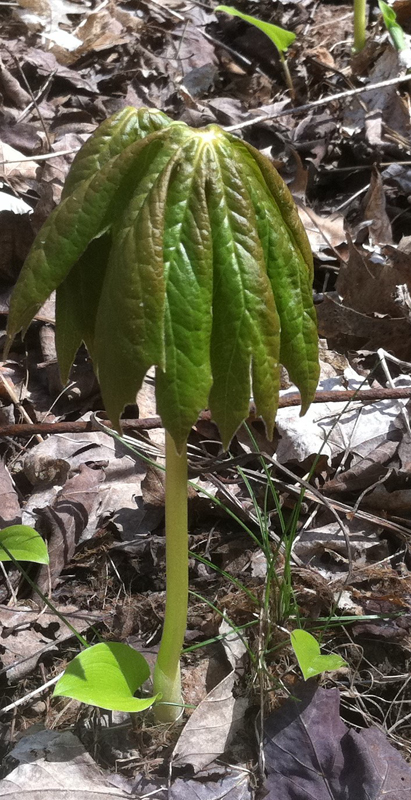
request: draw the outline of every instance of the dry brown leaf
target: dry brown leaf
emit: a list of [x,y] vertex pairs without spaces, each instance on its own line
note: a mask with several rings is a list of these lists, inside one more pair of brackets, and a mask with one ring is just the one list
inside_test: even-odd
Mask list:
[[[353,98],[350,103],[345,106],[343,122],[343,128],[348,135],[352,135],[356,131],[362,131],[365,126],[366,116],[371,112],[380,112],[384,125],[405,140],[409,140],[411,129],[408,105],[400,95],[396,86],[392,85],[367,94],[358,98]],[[388,45],[369,72],[368,77],[370,84],[396,78],[399,72],[398,54],[392,46]]]
[[0,459],[0,528],[2,529],[7,526],[21,523],[21,513],[19,499],[8,469],[3,459]]
[[[31,672],[44,652],[56,649],[58,644],[73,636],[72,632],[54,613],[47,611],[40,611],[18,606],[14,608],[8,607],[0,607],[1,644],[0,657],[3,667],[7,668],[7,677],[9,682],[13,683],[20,680]],[[79,611],[76,606],[66,605],[62,606],[56,605],[57,609],[78,632],[82,633],[91,625],[102,620],[102,615]]]
[[[42,732],[37,730],[32,733],[25,731],[25,736],[20,739],[10,755],[19,762],[19,766],[0,782],[0,792],[2,797],[8,800],[31,800],[39,795],[46,800],[130,800],[135,796],[126,780],[121,781],[121,776],[105,772],[99,767],[74,734],[69,731],[60,732],[47,730]],[[120,787],[123,782],[124,792]]]
[[316,306],[318,325],[320,336],[326,338],[330,346],[342,348],[344,352],[357,349],[376,350],[381,347],[391,352],[398,357],[407,361],[411,361],[411,340],[409,323],[403,318],[393,319],[387,316],[381,317],[375,317],[353,310],[329,295],[325,295],[323,301]]
[[72,27],[71,21],[67,15],[84,15],[87,11],[87,6],[65,0],[18,0],[18,7],[13,9],[14,14],[25,23],[30,31],[41,32],[48,39],[65,49],[70,50],[76,49],[81,42],[78,38],[60,26]]
[[321,257],[322,250],[336,248],[347,240],[347,237],[344,226],[344,217],[338,213],[330,215],[326,217],[318,214],[308,207],[298,203],[298,213],[307,233],[312,250],[315,255]]
[[[346,262],[342,264],[338,275],[336,287],[344,306],[371,317],[377,314],[382,315],[388,315],[394,319],[401,321],[401,316],[396,299],[396,289],[399,285],[406,284],[411,285],[411,255],[400,251],[396,247],[388,246],[384,248],[382,257],[375,258],[374,254],[355,246],[349,237],[349,256]],[[351,332],[356,334],[355,327]]]
[[16,191],[27,192],[29,186],[28,182],[36,180],[38,165],[35,161],[25,159],[20,152],[4,142],[0,142],[0,181],[2,176]]
[[378,168],[374,164],[371,175],[370,186],[364,199],[363,205],[363,209],[364,218],[371,221],[369,225],[369,231],[370,243],[373,245],[387,244],[392,242],[392,233],[390,221],[386,211],[386,202],[383,181]]
[[40,514],[41,525],[43,529],[47,528],[48,538],[48,547],[50,563],[41,567],[36,582],[42,591],[46,591],[49,587],[54,588],[63,569],[70,563],[82,534],[88,523],[91,512],[98,501],[99,493],[99,485],[104,479],[104,472],[102,468],[93,469],[83,463],[79,468],[79,472],[68,479],[52,506],[42,510]]
[[244,721],[244,716],[248,703],[247,697],[241,697],[236,700],[233,695],[236,672],[232,671],[211,691],[195,710],[188,721],[178,741],[173,753],[173,762],[177,765],[191,765],[195,773],[203,769],[217,758],[223,754],[230,740]]

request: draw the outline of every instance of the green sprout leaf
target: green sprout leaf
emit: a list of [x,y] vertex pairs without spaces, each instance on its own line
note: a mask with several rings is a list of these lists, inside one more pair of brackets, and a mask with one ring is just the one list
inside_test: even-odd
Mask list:
[[9,341],[22,327],[24,331],[34,315],[53,290],[57,289],[56,320],[57,351],[62,377],[66,380],[78,346],[84,341],[92,357],[108,415],[115,426],[126,403],[133,403],[147,371],[153,364],[157,369],[156,398],[163,423],[180,451],[200,411],[208,405],[226,446],[247,414],[251,393],[271,437],[278,399],[280,360],[285,365],[302,394],[302,414],[313,398],[319,375],[316,321],[312,297],[312,255],[290,193],[269,160],[252,147],[214,125],[198,130],[146,109],[125,109],[103,124],[76,157],[62,201],[43,226],[26,261],[12,297],[8,326]]
[[325,655],[321,655],[320,647],[316,639],[306,631],[298,629],[291,633],[291,643],[305,681],[306,680],[325,671],[333,671],[347,665],[343,658],[335,654]]
[[245,14],[239,11],[233,7],[229,7],[224,5],[219,5],[213,10],[224,12],[233,16],[236,16],[260,29],[264,33],[265,33],[275,46],[280,53],[286,52],[289,46],[294,42],[296,35],[292,32],[275,25],[262,21],[256,17]]
[[87,704],[110,710],[129,712],[140,712],[152,706],[157,699],[157,695],[142,699],[134,697],[134,693],[150,677],[150,669],[144,657],[130,646],[120,643],[109,642],[98,644],[86,649],[73,659],[56,685],[53,696],[63,696],[76,699]]
[[29,526],[21,525],[14,525],[0,530],[0,561],[12,561],[11,555],[16,561],[30,561],[34,563],[45,564],[49,564],[49,558],[46,544],[38,532]]
[[397,21],[396,13],[393,8],[388,5],[384,0],[379,0],[379,7],[383,17],[384,23],[391,37],[395,49],[399,52],[408,49],[408,45],[406,41],[404,31]]

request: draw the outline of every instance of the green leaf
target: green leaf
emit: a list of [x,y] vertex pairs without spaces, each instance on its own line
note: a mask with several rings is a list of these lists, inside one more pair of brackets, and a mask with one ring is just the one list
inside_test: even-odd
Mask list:
[[166,428],[171,433],[178,449],[182,446],[187,436],[187,432],[197,420],[199,410],[207,405],[212,380],[210,358],[210,343],[212,319],[213,260],[212,241],[205,186],[207,147],[201,137],[191,137],[180,154],[179,166],[171,173],[165,208],[163,251],[166,292],[165,303],[165,370],[157,370],[156,389],[158,411]]
[[379,0],[379,7],[382,14],[384,22],[389,31],[391,25],[396,22],[396,14],[393,8],[390,7],[387,3],[382,0]]
[[306,631],[298,629],[291,633],[291,643],[305,681],[306,680],[325,671],[333,671],[348,665],[340,656],[334,654],[326,655],[321,655],[320,647],[316,639]]
[[175,126],[172,133],[164,141],[163,146],[138,185],[135,194],[113,231],[113,242],[97,314],[95,337],[95,360],[106,409],[111,420],[116,423],[125,404],[134,402],[146,372],[153,364],[163,369],[165,362],[165,286],[163,249],[164,219],[168,186],[173,167],[177,162],[181,147],[188,135],[189,128]]
[[[11,300],[8,327],[9,342],[20,329],[26,330],[31,320],[48,297],[60,284],[93,239],[99,236],[112,224],[115,211],[121,207],[137,184],[160,148],[161,142],[155,139],[160,134],[154,133],[142,140],[135,142],[106,163],[101,170],[81,182],[74,193],[66,197],[52,213],[38,234],[22,269]],[[114,196],[117,200],[113,208],[112,203]],[[143,158],[143,150],[147,151]]]
[[80,345],[84,342],[92,358],[96,316],[105,275],[111,246],[111,233],[105,233],[100,237],[92,240],[86,250],[57,289],[56,296],[56,347],[60,372],[63,384],[68,380],[71,367]]
[[142,699],[134,697],[134,693],[150,677],[150,669],[144,657],[130,646],[120,643],[100,643],[84,650],[70,662],[61,678],[56,685],[53,696],[61,696],[70,697],[91,705],[110,710],[130,712],[140,712],[150,707],[158,699],[157,695]]
[[319,377],[318,348],[316,315],[312,300],[312,283],[313,265],[311,251],[292,196],[270,161],[249,145],[232,137],[233,150],[237,157],[237,161],[257,213],[257,225],[260,239],[264,248],[264,256],[281,325],[281,344],[280,361],[287,369],[291,379],[299,388],[302,399],[301,414],[305,413],[315,394]]
[[230,140],[220,134],[217,129],[210,154],[209,175],[209,204],[214,250],[214,284],[211,356],[213,383],[210,394],[210,406],[213,418],[217,422],[225,447],[248,413],[250,396],[250,366],[258,407],[264,414],[269,434],[273,426],[279,387],[279,367],[280,327],[276,304],[268,277],[263,249],[257,231],[255,209],[232,154]]
[[169,126],[172,121],[167,115],[156,109],[126,107],[102,123],[94,134],[87,140],[74,159],[64,185],[62,196],[63,200],[67,197],[85,180],[100,170],[111,160],[135,142],[140,140],[156,131]]
[[393,8],[388,5],[384,0],[379,0],[379,7],[383,17],[384,23],[390,35],[395,48],[399,52],[408,49],[407,40],[406,42],[404,31],[397,21],[396,13]]
[[256,17],[245,14],[239,11],[233,7],[229,7],[224,5],[219,5],[213,11],[221,11],[231,15],[236,16],[260,29],[264,33],[268,36],[280,53],[285,52],[294,41],[296,38],[296,34],[273,24],[262,21]]
[[[0,561],[12,561],[9,553],[18,561],[30,561],[34,563],[49,564],[49,558],[46,544],[38,532],[29,526],[21,525],[12,525],[0,531]],[[3,548],[6,548],[8,552]]]

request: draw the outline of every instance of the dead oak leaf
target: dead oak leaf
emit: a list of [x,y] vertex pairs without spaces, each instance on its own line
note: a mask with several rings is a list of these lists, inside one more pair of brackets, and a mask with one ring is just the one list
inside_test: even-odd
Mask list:
[[337,689],[326,690],[318,687],[314,681],[308,681],[293,690],[293,694],[278,711],[273,713],[266,721],[264,747],[267,775],[266,787],[268,800],[344,800],[348,797],[375,800],[391,797],[397,800],[409,800],[411,789],[411,767],[389,743],[383,733],[374,727],[357,733],[354,729],[349,730],[339,716],[340,695]]

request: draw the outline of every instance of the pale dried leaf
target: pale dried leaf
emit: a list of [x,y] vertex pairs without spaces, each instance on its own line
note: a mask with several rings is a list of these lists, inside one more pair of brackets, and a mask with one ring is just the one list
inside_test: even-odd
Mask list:
[[247,698],[241,697],[236,700],[233,695],[235,672],[232,671],[211,691],[195,710],[188,721],[178,741],[173,753],[173,760],[176,765],[191,765],[196,773],[203,769],[221,755],[225,750],[229,741],[243,723],[244,714],[248,704]]
[[[0,796],[12,800],[31,800],[38,796],[47,800],[123,800],[132,800],[133,796],[126,781],[119,781],[117,777],[104,772],[99,768],[80,742],[70,731],[61,732],[53,731],[41,731],[31,735],[25,735],[18,743],[11,753],[12,757],[20,761],[20,765],[4,779],[0,781]],[[124,790],[115,785],[120,782],[125,784]]]
[[[0,659],[3,667],[7,668],[7,679],[11,683],[21,680],[32,671],[45,651],[56,650],[58,644],[73,636],[72,632],[53,612],[41,612],[19,607],[0,607],[1,645]],[[101,620],[101,615],[81,612],[74,606],[67,605],[63,607],[55,606],[79,633],[84,632],[89,626]]]
[[[396,400],[385,400],[376,402],[361,409],[350,407],[339,420],[338,417],[345,408],[346,403],[316,403],[311,405],[304,417],[299,417],[300,407],[283,408],[278,411],[276,425],[278,432],[281,436],[276,455],[279,462],[284,463],[294,460],[301,462],[313,454],[321,453],[331,459],[338,454],[347,450],[362,459],[368,456],[377,446],[385,441],[389,433],[398,429],[396,423],[401,407],[408,401]],[[362,377],[349,367],[344,372],[344,377],[327,379],[320,382],[319,390],[340,390],[344,388],[367,390]],[[401,385],[411,385],[411,379],[405,375],[401,377]],[[281,395],[296,391],[293,387]],[[324,442],[329,433],[329,439]]]

